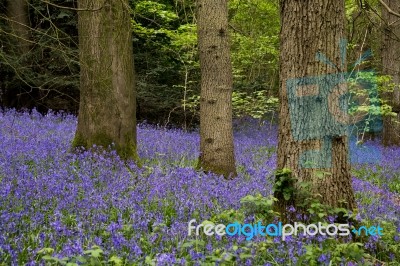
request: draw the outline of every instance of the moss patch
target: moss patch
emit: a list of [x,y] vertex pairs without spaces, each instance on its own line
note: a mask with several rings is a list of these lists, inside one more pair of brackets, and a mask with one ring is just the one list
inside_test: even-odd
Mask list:
[[86,148],[87,144],[86,140],[85,140],[81,134],[77,133],[76,133],[73,140],[72,145],[73,148],[84,147]]
[[141,163],[137,153],[137,148],[136,144],[131,136],[126,137],[127,142],[123,145],[115,143],[112,138],[108,135],[104,133],[99,133],[95,134],[92,138],[88,139],[84,138],[82,134],[76,133],[72,143],[72,147],[75,148],[82,147],[86,149],[91,149],[93,145],[105,148],[112,147],[112,143],[116,144],[114,145],[115,149],[120,157],[124,160],[128,160],[132,159],[141,168]]

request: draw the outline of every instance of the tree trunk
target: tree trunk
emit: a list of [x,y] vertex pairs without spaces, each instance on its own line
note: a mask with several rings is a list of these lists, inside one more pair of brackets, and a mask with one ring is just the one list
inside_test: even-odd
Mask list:
[[133,53],[129,7],[128,0],[95,0],[78,0],[79,9],[89,9],[93,11],[80,11],[78,20],[80,63],[81,70],[80,83],[80,102],[77,129],[73,145],[91,148],[94,144],[107,147],[113,143],[119,155],[125,159],[131,158],[136,159],[136,104],[135,99],[136,93],[134,79]]
[[201,76],[200,121],[200,152],[199,165],[203,170],[221,174],[227,177],[236,175],[232,123],[232,92],[233,82],[232,69],[230,55],[230,45],[228,31],[228,17],[227,0],[199,0],[197,3],[197,14],[198,42],[200,58]]
[[9,21],[12,31],[16,38],[19,45],[20,52],[25,53],[29,52],[29,32],[30,26],[28,10],[28,0],[9,0],[7,10]]
[[[280,102],[278,148],[278,170],[290,169],[291,173],[289,180],[283,181],[282,177],[288,174],[277,174],[276,181],[275,197],[279,199],[276,208],[285,218],[287,205],[300,205],[298,194],[301,190],[300,183],[307,182],[311,183],[311,192],[320,194],[322,203],[334,206],[342,206],[351,209],[355,207],[355,201],[351,183],[350,166],[348,158],[348,140],[346,135],[348,119],[347,112],[342,111],[339,103],[341,96],[347,92],[347,87],[342,74],[346,72],[345,43],[338,44],[345,38],[345,23],[344,0],[281,0],[280,73]],[[319,53],[321,62],[317,61],[316,57]],[[323,54],[326,60],[321,60]],[[344,205],[340,201],[347,201]],[[317,177],[323,173],[323,177]]]
[[[382,141],[384,146],[396,145],[400,147],[400,19],[394,15],[390,14],[386,8],[382,7],[382,15],[385,24],[382,49],[382,58],[383,74],[392,76],[392,82],[395,84],[394,91],[386,94],[386,97],[390,106],[392,106],[392,112],[396,113],[396,116],[385,116],[383,119],[383,134]],[[388,6],[394,11],[398,13],[400,12],[400,2],[397,0],[385,0]]]

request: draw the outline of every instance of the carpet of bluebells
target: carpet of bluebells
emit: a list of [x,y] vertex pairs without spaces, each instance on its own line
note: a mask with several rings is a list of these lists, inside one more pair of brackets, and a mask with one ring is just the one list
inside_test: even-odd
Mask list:
[[[363,145],[351,145],[353,182],[358,208],[356,219],[370,225],[380,224],[384,229],[383,237],[368,237],[356,242],[350,240],[341,242],[325,236],[305,237],[290,237],[285,241],[270,237],[265,238],[257,237],[247,242],[244,237],[188,236],[188,222],[194,218],[198,223],[242,211],[241,199],[248,195],[267,198],[272,192],[276,160],[277,128],[268,124],[257,125],[248,120],[235,124],[235,141],[238,177],[231,181],[195,170],[199,147],[199,134],[195,131],[189,132],[146,125],[138,125],[138,152],[143,164],[140,168],[132,162],[123,162],[110,150],[70,152],[77,121],[75,116],[64,114],[48,114],[43,116],[34,111],[26,112],[6,111],[0,114],[0,265],[43,265],[50,262],[61,265],[87,265],[95,262],[110,265],[300,265],[306,262],[311,265],[328,265],[332,261],[337,261],[333,265],[381,265],[385,262],[400,266],[400,149],[381,147],[378,142],[369,142]],[[257,215],[247,212],[244,217],[249,223]]]

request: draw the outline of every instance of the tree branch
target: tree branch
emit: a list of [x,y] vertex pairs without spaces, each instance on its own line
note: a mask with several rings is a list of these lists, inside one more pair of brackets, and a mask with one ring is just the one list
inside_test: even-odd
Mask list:
[[378,0],[385,9],[391,14],[400,18],[400,14],[395,12],[396,11],[394,11],[382,0]]
[[228,23],[228,26],[232,28],[234,31],[239,33],[244,36],[248,36],[240,30],[239,30],[230,23]]

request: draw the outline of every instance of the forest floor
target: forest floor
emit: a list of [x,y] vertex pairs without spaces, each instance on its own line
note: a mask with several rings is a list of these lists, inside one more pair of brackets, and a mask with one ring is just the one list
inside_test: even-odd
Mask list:
[[[258,126],[250,121],[235,124],[235,142],[238,177],[232,180],[226,180],[217,176],[196,171],[195,167],[199,152],[199,136],[197,132],[185,132],[179,129],[165,129],[147,125],[138,125],[138,152],[143,164],[139,169],[133,162],[123,162],[111,151],[85,152],[71,153],[71,144],[77,122],[75,116],[50,114],[43,116],[35,112],[30,114],[8,111],[0,114],[0,265],[34,265],[52,262],[64,265],[68,262],[83,265],[107,264],[114,265],[299,265],[307,262],[311,265],[380,265],[387,263],[400,265],[400,148],[384,148],[377,142],[367,142],[362,145],[351,144],[353,184],[358,208],[352,215],[363,225],[381,225],[384,235],[361,238],[337,238],[326,236],[304,236],[288,237],[285,242],[276,237],[255,237],[250,241],[246,241],[244,236],[231,237],[209,236],[188,236],[188,224],[190,220],[232,223],[236,220],[253,223],[260,219],[266,222],[276,221],[276,217],[268,221],[276,161],[277,130],[269,125]],[[251,194],[250,206],[244,206],[242,199]],[[328,220],[333,219],[323,209],[320,216]]]

